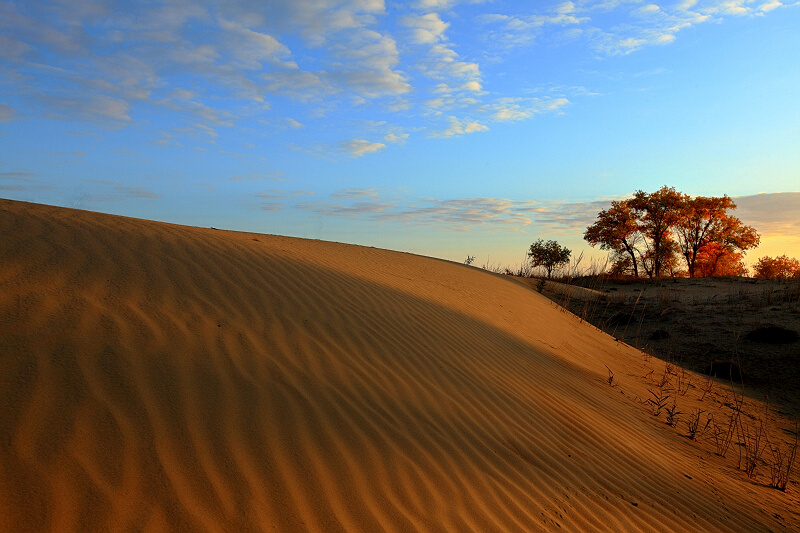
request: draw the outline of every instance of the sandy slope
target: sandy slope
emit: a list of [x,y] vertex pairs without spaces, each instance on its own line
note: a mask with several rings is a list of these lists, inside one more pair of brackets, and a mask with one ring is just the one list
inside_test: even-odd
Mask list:
[[477,269],[395,252],[322,242],[193,228],[1,200],[0,215],[0,531],[597,531],[788,531],[800,524],[796,499],[749,480],[648,415],[631,397],[645,390],[632,379],[616,388],[607,386],[605,363],[622,377],[644,369],[640,354],[563,312],[532,290]]

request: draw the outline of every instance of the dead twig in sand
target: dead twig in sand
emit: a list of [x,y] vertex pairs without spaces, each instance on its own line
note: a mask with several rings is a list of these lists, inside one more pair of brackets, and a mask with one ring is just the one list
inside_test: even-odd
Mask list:
[[613,381],[614,383],[614,374],[612,370],[606,365],[604,365],[606,368],[608,372],[607,383],[608,381],[609,386],[614,386]]
[[712,429],[712,436],[714,440],[716,451],[715,450],[716,455],[724,458],[728,451],[734,436],[738,421],[735,411],[731,413],[726,429],[719,424],[718,424],[712,414],[709,415],[709,419]]
[[687,373],[685,369],[681,367],[679,372],[676,375],[678,379],[677,386],[678,393],[682,396],[686,395],[691,385],[691,374]]

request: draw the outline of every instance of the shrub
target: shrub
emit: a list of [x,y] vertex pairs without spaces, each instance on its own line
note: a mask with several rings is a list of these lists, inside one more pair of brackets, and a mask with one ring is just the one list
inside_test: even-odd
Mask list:
[[760,258],[754,267],[754,276],[758,278],[783,279],[800,278],[800,261],[794,258],[790,258],[783,254],[782,256],[771,258],[767,256]]

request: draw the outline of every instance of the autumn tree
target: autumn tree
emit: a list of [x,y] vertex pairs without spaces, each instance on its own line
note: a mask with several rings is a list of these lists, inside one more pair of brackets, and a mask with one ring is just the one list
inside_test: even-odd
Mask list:
[[641,239],[636,214],[629,201],[612,201],[611,208],[600,212],[595,223],[588,227],[584,234],[584,239],[593,247],[599,244],[601,249],[613,251],[616,255],[614,261],[615,269],[621,271],[628,268],[632,269],[634,277],[638,277],[638,262],[636,254],[639,253],[637,247]]
[[746,276],[748,271],[747,267],[744,262],[744,253],[733,251],[729,248],[716,242],[712,242],[700,249],[696,257],[694,273],[695,277],[741,276]]
[[637,215],[639,231],[643,234],[646,251],[641,257],[642,265],[649,277],[660,277],[670,266],[674,266],[674,256],[677,246],[672,237],[672,229],[678,219],[684,196],[673,188],[665,186],[655,192],[648,194],[641,190],[637,191],[629,203]]
[[552,240],[544,241],[541,238],[531,245],[528,254],[530,260],[533,267],[543,266],[547,273],[547,278],[551,278],[552,271],[560,266],[568,262],[571,254],[571,251],[565,247],[560,246],[556,241]]
[[783,279],[796,278],[800,278],[800,261],[794,258],[790,258],[784,255],[778,257],[772,258],[766,256],[759,259],[754,266],[754,275],[758,278],[779,278]]
[[685,260],[690,278],[696,276],[698,255],[702,252],[706,260],[713,260],[714,270],[722,257],[757,246],[759,242],[759,236],[753,228],[742,224],[739,219],[728,214],[728,210],[736,209],[736,205],[731,198],[726,195],[722,197],[691,197],[682,195],[678,208],[678,215],[674,225],[681,254]]
[[[642,269],[650,278],[672,275],[740,275],[744,273],[743,253],[759,244],[759,235],[752,227],[745,225],[737,218],[728,213],[737,207],[730,197],[692,197],[679,192],[671,187],[665,186],[652,194],[640,190],[630,199],[612,202],[611,208],[600,212],[597,219],[584,233],[584,239],[591,244],[613,252],[613,272],[620,273],[630,271],[637,277]],[[681,258],[685,261],[688,270],[680,271]]]

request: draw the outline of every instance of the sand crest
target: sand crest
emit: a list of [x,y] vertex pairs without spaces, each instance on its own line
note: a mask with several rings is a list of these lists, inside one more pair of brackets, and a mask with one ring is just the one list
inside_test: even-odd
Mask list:
[[[755,482],[649,415],[634,398],[647,392],[635,378],[645,367],[640,353],[567,314],[531,289],[474,268],[407,254],[334,243],[186,227],[0,199],[0,531],[404,531],[790,531],[800,527],[800,512],[796,498]],[[606,364],[615,369],[620,387],[608,386]]]

